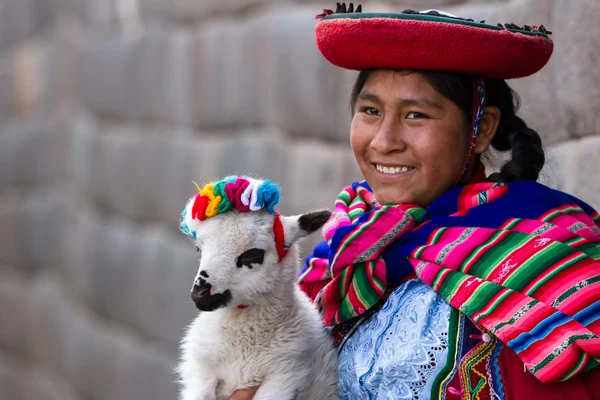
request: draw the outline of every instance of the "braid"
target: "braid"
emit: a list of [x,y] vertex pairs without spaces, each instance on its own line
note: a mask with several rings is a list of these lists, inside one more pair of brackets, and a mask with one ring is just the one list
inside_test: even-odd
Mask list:
[[508,86],[504,80],[490,79],[488,83],[488,100],[487,105],[499,107],[501,114],[501,119],[495,136],[491,144],[498,151],[511,151],[511,159],[503,165],[500,171],[489,176],[487,181],[498,182],[511,182],[529,180],[537,180],[545,161],[545,157],[540,136],[536,131],[528,127],[524,121],[515,114],[515,110],[519,108],[519,96]]
[[488,179],[489,181],[500,182],[512,182],[526,180],[537,180],[545,161],[545,157],[540,137],[537,132],[527,126],[523,120],[516,116],[514,116],[505,127],[507,133],[498,132],[495,139],[492,142],[492,146],[498,150],[503,151],[512,150],[511,156],[511,160],[501,167],[500,172],[492,174]]

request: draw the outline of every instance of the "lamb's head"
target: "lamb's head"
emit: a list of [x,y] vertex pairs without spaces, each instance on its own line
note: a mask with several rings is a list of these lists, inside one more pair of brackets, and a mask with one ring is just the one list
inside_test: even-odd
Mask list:
[[267,296],[293,282],[298,272],[298,253],[296,244],[300,239],[317,230],[327,221],[331,214],[328,210],[316,211],[294,216],[280,216],[274,208],[279,199],[279,189],[268,181],[242,177],[231,177],[198,189],[199,193],[189,200],[183,212],[180,227],[182,231],[193,239],[200,255],[199,268],[193,284],[191,297],[199,311],[211,311],[224,307],[240,307],[260,303]]

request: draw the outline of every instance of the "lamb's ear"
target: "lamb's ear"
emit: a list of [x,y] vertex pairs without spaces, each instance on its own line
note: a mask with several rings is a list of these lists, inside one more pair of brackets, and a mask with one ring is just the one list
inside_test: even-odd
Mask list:
[[331,215],[330,210],[318,210],[299,215],[282,217],[281,220],[283,226],[285,241],[285,246],[288,247],[299,240],[318,230],[327,222]]

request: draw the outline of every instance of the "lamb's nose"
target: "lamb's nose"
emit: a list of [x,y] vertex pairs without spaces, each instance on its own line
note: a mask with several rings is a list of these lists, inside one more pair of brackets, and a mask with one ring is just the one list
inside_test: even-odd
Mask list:
[[212,285],[203,279],[200,279],[198,283],[193,285],[192,294],[192,298],[197,298],[205,295],[210,293],[210,289],[212,288]]

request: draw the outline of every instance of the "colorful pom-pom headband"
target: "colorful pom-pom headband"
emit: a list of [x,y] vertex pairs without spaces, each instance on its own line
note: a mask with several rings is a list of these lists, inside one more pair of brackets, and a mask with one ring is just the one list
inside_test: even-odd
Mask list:
[[261,180],[248,177],[232,176],[217,182],[210,183],[201,188],[196,184],[198,193],[189,200],[181,215],[180,224],[180,230],[189,237],[196,240],[196,227],[203,221],[209,218],[232,211],[243,212],[249,212],[264,211],[275,216],[273,228],[276,246],[280,262],[286,254],[283,226],[279,215],[275,209],[280,197],[279,187],[267,180]]

